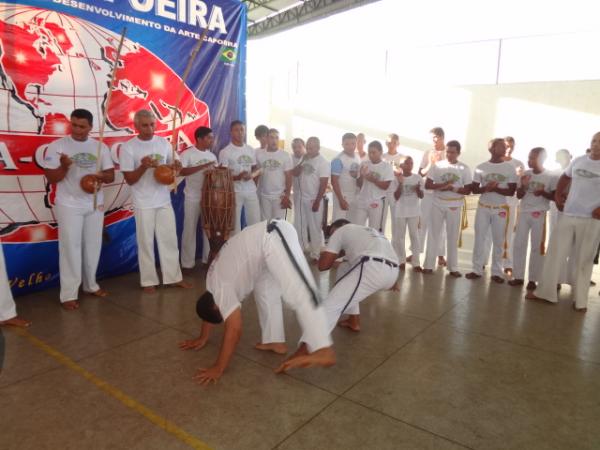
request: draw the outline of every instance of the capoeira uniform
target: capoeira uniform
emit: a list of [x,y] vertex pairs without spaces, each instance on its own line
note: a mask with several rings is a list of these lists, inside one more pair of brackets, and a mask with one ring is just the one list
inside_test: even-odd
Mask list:
[[[309,244],[308,231],[308,225],[302,216],[302,203],[301,199],[300,176],[293,176],[292,187],[292,208],[294,223],[293,221],[298,236],[302,250],[307,250]],[[292,162],[294,168],[301,162],[302,158],[292,155]]]
[[[425,251],[426,247],[425,248],[426,243],[430,236],[429,229],[431,222],[431,213],[433,206],[433,190],[424,189],[424,198],[421,201],[421,213],[419,225],[419,241],[421,245],[421,252]],[[445,150],[438,151],[434,149],[429,149],[424,152],[419,169],[424,169],[428,167],[430,163],[430,155],[435,152],[439,152],[441,156],[440,160],[445,160]],[[441,240],[439,240],[438,256],[444,256],[444,248],[443,243],[446,241],[445,230],[443,230],[444,235]],[[426,173],[424,178],[428,177]]]
[[[473,267],[472,271],[478,275],[482,275],[485,263],[486,249],[486,238],[491,229],[493,247],[492,254],[492,276],[503,277],[502,259],[508,247],[509,207],[506,201],[506,197],[495,192],[487,192],[481,194],[475,216],[475,240],[472,258]],[[507,188],[509,183],[517,184],[517,176],[513,165],[507,162],[493,163],[488,161],[476,166],[472,182],[479,183],[482,188],[489,182],[497,180],[499,188]]]
[[[254,180],[240,180],[234,181],[235,199],[235,211],[234,234],[241,230],[241,219],[242,209],[244,209],[246,224],[251,225],[260,221],[260,207],[257,195],[257,189]],[[252,173],[252,167],[256,165],[255,150],[248,145],[238,146],[231,143],[220,151],[218,159],[220,164],[231,169],[233,175],[236,176],[243,172]]]
[[[153,169],[147,169],[137,182],[131,185],[136,226],[136,235],[141,287],[155,286],[159,284],[155,261],[154,244],[155,238],[157,244],[163,283],[168,285],[182,281],[182,276],[179,260],[179,256],[175,217],[172,206],[169,186],[158,183],[155,179]],[[172,147],[166,139],[155,135],[149,141],[141,140],[137,137],[130,140],[122,146],[120,156],[120,168],[122,172],[130,172],[136,170],[141,164],[141,160],[146,156],[150,156],[160,164],[173,164]]]
[[285,193],[286,185],[286,174],[292,170],[292,160],[289,154],[284,151],[269,151],[262,149],[256,149],[256,156],[257,163],[261,169],[261,173],[258,185],[258,189],[262,220],[270,220],[275,218],[284,219],[286,216],[286,209],[281,207],[281,199]]
[[324,251],[337,254],[344,250],[347,261],[341,264],[337,270],[337,281],[329,293],[323,304],[326,314],[328,330],[332,331],[343,314],[359,315],[359,303],[377,291],[391,288],[397,280],[399,272],[396,254],[389,241],[375,229],[348,223],[336,230],[330,238]]
[[206,281],[207,290],[212,294],[224,320],[241,305],[242,301],[253,291],[257,306],[262,333],[262,343],[285,342],[283,323],[281,298],[295,313],[303,333],[300,342],[306,343],[310,352],[332,345],[326,323],[324,311],[319,299],[318,289],[299,244],[294,227],[283,219],[262,222],[249,226],[226,242],[209,268]]
[[589,289],[594,257],[600,241],[600,220],[592,218],[592,212],[600,206],[600,199],[597,194],[600,190],[600,161],[592,159],[587,155],[574,158],[563,174],[571,178],[571,184],[568,196],[562,214],[559,216],[555,232],[551,235],[548,251],[543,260],[543,267],[540,278],[540,283],[534,295],[554,303],[558,302],[556,286],[559,281],[560,269],[574,244],[574,258],[568,262],[572,265],[574,277],[572,281],[574,302],[577,308],[583,308],[587,307]]
[[[557,178],[548,171],[544,171],[538,174],[534,173],[533,170],[527,170],[522,175],[531,177],[526,194],[520,201],[515,236],[513,243],[513,278],[520,280],[524,279],[528,240],[531,233],[529,260],[529,281],[537,282],[540,276],[542,257],[545,253],[546,227],[547,212],[550,207],[550,200],[542,196],[535,196],[534,192],[542,189],[547,192],[552,192],[556,187]],[[519,177],[519,188],[521,183]]]
[[[80,181],[83,176],[96,173],[98,145],[98,141],[89,138],[85,141],[77,141],[68,136],[51,143],[48,148],[44,160],[44,168],[49,169],[57,169],[60,165],[60,154],[66,155],[73,161],[64,178],[56,184],[56,194],[53,212],[58,224],[59,244],[60,297],[61,303],[77,300],[80,284],[85,292],[97,292],[100,288],[95,279],[101,251],[104,216],[104,200],[102,188],[97,193],[97,209],[93,204],[93,195],[81,190]],[[110,153],[106,146],[102,145],[100,156],[100,170],[113,169],[113,164]]]
[[[205,172],[206,168],[185,177],[184,202],[184,219],[181,250],[181,266],[184,268],[193,268],[195,265],[196,253],[196,239],[201,210],[201,201]],[[216,163],[218,158],[209,150],[200,150],[192,145],[181,154],[181,162],[183,168],[194,167],[204,165],[212,162]],[[204,230],[202,229],[203,242],[202,243],[202,262],[207,264],[209,252],[209,242]]]
[[[435,262],[439,252],[440,242],[443,236],[444,222],[447,239],[447,267],[450,272],[458,272],[458,243],[463,214],[466,214],[464,200],[464,195],[453,191],[446,191],[434,190],[432,210],[431,209],[430,237],[427,243],[426,256],[424,264],[424,269],[434,270]],[[437,184],[442,184],[452,180],[452,187],[456,189],[461,188],[472,183],[471,169],[461,161],[451,165],[447,160],[436,162],[428,173],[427,177]],[[445,244],[442,240],[441,247]]]
[[300,175],[301,208],[302,222],[306,224],[308,228],[309,238],[310,257],[314,259],[318,259],[324,240],[322,228],[323,212],[323,203],[322,198],[318,199],[319,203],[319,210],[313,213],[312,206],[319,193],[320,183],[322,178],[329,178],[330,174],[330,163],[320,154],[312,158],[305,158],[302,164],[302,171]]
[[[359,193],[357,197],[355,213],[351,222],[364,226],[368,219],[369,227],[373,228],[383,233],[385,214],[385,210],[387,207],[387,190],[381,189],[371,182],[364,179]],[[380,181],[393,181],[394,177],[392,166],[383,160],[375,164],[369,160],[361,165],[368,167],[368,173],[374,175]]]
[[401,195],[397,201],[394,197],[395,205],[394,229],[398,238],[397,245],[393,245],[395,250],[400,264],[406,263],[406,257],[405,242],[407,227],[410,237],[410,248],[412,255],[412,263],[414,267],[420,266],[420,259],[421,247],[419,231],[419,224],[421,212],[421,199],[416,195],[417,188],[423,189],[423,180],[421,176],[413,173],[409,176],[404,176],[403,178]]
[[8,279],[2,247],[0,244],[0,322],[9,320],[17,317],[16,306],[13,297]]
[[[395,176],[387,191],[387,206],[384,213],[382,232],[385,236],[386,230],[388,212],[391,219],[391,241],[394,248],[396,248],[399,244],[396,229],[394,225],[396,200],[394,196],[394,193],[398,185],[398,184]],[[406,157],[406,156],[399,153],[391,155],[388,152],[382,155],[382,159],[391,165],[395,175],[401,172],[400,166]]]
[[342,150],[331,162],[331,176],[337,176],[341,192],[343,197],[349,205],[349,210],[341,210],[339,200],[335,192],[333,192],[333,207],[332,220],[345,219],[349,220],[352,215],[355,208],[356,196],[358,191],[357,180],[360,165],[360,161],[357,155],[350,156]]

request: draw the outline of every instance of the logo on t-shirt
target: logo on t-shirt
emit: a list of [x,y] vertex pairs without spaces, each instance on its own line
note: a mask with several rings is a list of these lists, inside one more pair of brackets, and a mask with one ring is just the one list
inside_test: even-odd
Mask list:
[[381,180],[382,176],[380,173],[376,172],[370,172],[371,176],[375,178],[377,181]]
[[499,183],[504,182],[508,179],[505,175],[498,173],[490,173],[485,175],[484,180],[487,183],[491,181],[494,181]]
[[546,186],[542,183],[538,181],[530,181],[529,185],[528,186],[528,192],[535,192],[539,190],[543,190],[545,187]]
[[303,164],[302,167],[303,173],[307,175],[310,175],[316,172],[316,171],[315,167],[310,164]]
[[74,162],[76,166],[85,169],[90,168],[95,166],[97,160],[96,156],[90,153],[82,152],[84,153],[77,153],[69,158]]
[[253,164],[253,160],[250,156],[246,155],[240,155],[237,160],[238,164],[243,165],[251,165]]
[[263,160],[262,167],[263,169],[268,170],[278,170],[282,165],[278,160],[274,159],[269,159],[264,161]]
[[354,162],[350,165],[349,171],[352,172],[358,172],[360,167],[360,165],[358,163]]
[[419,185],[415,184],[405,184],[403,187],[402,193],[406,195],[416,195],[417,187]]
[[202,159],[197,161],[192,165],[195,167],[207,164],[210,162],[212,162],[212,160],[208,159]]
[[156,153],[154,154],[149,155],[150,157],[150,158],[159,163],[162,163],[164,160],[164,156],[160,154]]
[[441,180],[445,183],[450,182],[454,183],[459,181],[461,179],[460,178],[457,174],[450,172],[446,173],[445,173],[441,176]]
[[585,178],[591,179],[592,178],[596,178],[600,177],[600,174],[599,174],[589,171],[585,169],[576,169],[575,172],[578,176]]

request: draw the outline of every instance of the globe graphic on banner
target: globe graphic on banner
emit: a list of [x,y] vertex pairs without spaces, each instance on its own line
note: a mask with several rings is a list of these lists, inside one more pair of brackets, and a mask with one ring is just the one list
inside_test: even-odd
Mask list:
[[[109,146],[117,170],[120,145],[135,136],[133,116],[138,109],[150,109],[157,115],[156,134],[169,138],[172,134],[174,109],[178,131],[178,151],[191,144],[196,127],[210,125],[209,108],[185,85],[180,96],[181,79],[161,59],[138,44],[126,38],[118,62],[116,52],[120,35],[93,23],[53,11],[0,2],[0,140],[0,237],[3,242],[38,242],[57,239],[56,221],[52,213],[53,187],[48,186],[41,167],[47,144],[69,133],[69,115],[74,108],[83,108],[92,112],[95,119],[91,137],[97,138],[105,108],[113,66],[118,63],[111,101],[108,107],[104,141]],[[104,186],[105,204],[105,224],[109,225],[132,216],[130,193],[121,173],[117,171],[114,183]]]

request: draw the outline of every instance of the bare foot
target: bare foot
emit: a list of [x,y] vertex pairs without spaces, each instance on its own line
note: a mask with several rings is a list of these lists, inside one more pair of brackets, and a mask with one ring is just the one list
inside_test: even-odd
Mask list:
[[528,291],[534,291],[537,287],[536,282],[532,281],[529,281],[526,287],[527,292]]
[[109,292],[101,288],[96,291],[92,292],[85,292],[86,294],[102,298],[107,297],[109,294]]
[[404,271],[405,271],[406,267],[406,264],[405,263],[401,263],[399,266],[399,270]]
[[0,321],[0,326],[12,326],[22,328],[26,328],[30,326],[31,326],[32,322],[25,319],[23,319],[18,316],[17,316],[10,319],[4,321]]
[[360,325],[359,316],[357,315],[352,315],[347,318],[338,322],[338,326],[347,328],[354,332],[360,332]]
[[144,286],[146,287],[142,287],[143,292],[146,293],[151,294],[156,293],[156,286]]
[[288,348],[286,344],[284,343],[268,343],[264,344],[262,343],[258,343],[255,345],[255,349],[260,350],[267,351],[271,351],[277,354],[285,354],[288,352]]
[[406,259],[406,262],[411,263],[412,263],[412,261],[413,255],[409,255]]
[[415,266],[414,268],[413,266],[413,271],[416,272],[421,272],[424,270],[419,266]]
[[65,310],[75,310],[79,308],[80,306],[79,301],[75,300],[73,300],[71,301],[64,302],[63,301],[62,306]]
[[512,276],[513,270],[512,268],[505,268],[504,271],[505,274],[511,276]]
[[398,292],[400,291],[400,287],[398,282],[396,281],[393,285],[389,290],[394,292]]
[[457,271],[453,271],[448,273],[450,274],[449,275],[455,278],[459,278],[463,276],[462,275],[461,272]]
[[499,276],[496,275],[491,277],[491,280],[499,284],[501,284],[505,282],[505,279]]
[[521,286],[524,284],[524,280],[520,279],[515,279],[508,281],[508,285],[513,286]]
[[433,270],[431,269],[423,269],[422,268],[421,273],[426,274],[432,274],[433,272]]
[[336,358],[332,347],[326,347],[318,350],[312,353],[304,355],[295,356],[289,359],[279,366],[275,371],[277,373],[283,373],[294,368],[307,368],[316,366],[329,367],[336,363]]
[[469,272],[471,273],[467,273],[465,277],[468,279],[472,280],[481,278],[481,275],[478,274],[474,272]]
[[190,284],[183,280],[180,281],[175,283],[167,284],[165,284],[165,287],[181,288],[186,289],[190,289],[194,286]]
[[438,256],[438,265],[444,267],[448,264],[447,263],[444,257],[445,256]]

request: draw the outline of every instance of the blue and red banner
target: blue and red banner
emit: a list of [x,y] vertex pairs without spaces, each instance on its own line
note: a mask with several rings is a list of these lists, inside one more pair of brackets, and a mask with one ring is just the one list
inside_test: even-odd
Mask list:
[[[0,1],[0,161],[0,235],[13,294],[21,295],[58,284],[58,253],[56,221],[52,211],[53,187],[48,185],[40,165],[49,143],[69,133],[69,115],[74,108],[84,108],[92,111],[95,121],[91,137],[97,137],[104,111],[107,117],[104,139],[110,149],[117,169],[120,145],[135,136],[132,120],[135,110],[150,109],[158,116],[156,133],[171,139],[175,109],[179,151],[192,144],[197,126],[211,126],[215,132],[215,149],[227,145],[230,121],[245,118],[246,6],[236,0],[32,0]],[[105,204],[105,229],[98,277],[102,278],[137,270],[137,252],[132,207],[129,188],[118,170],[115,182],[104,186]],[[205,29],[204,41],[187,78],[181,100],[177,105],[183,73],[194,49]],[[182,190],[181,185],[172,199],[181,224]],[[122,52],[117,62],[116,47],[125,26],[126,36]],[[109,87],[111,73],[117,63],[115,82]],[[109,88],[114,91],[106,111],[106,100]]]

